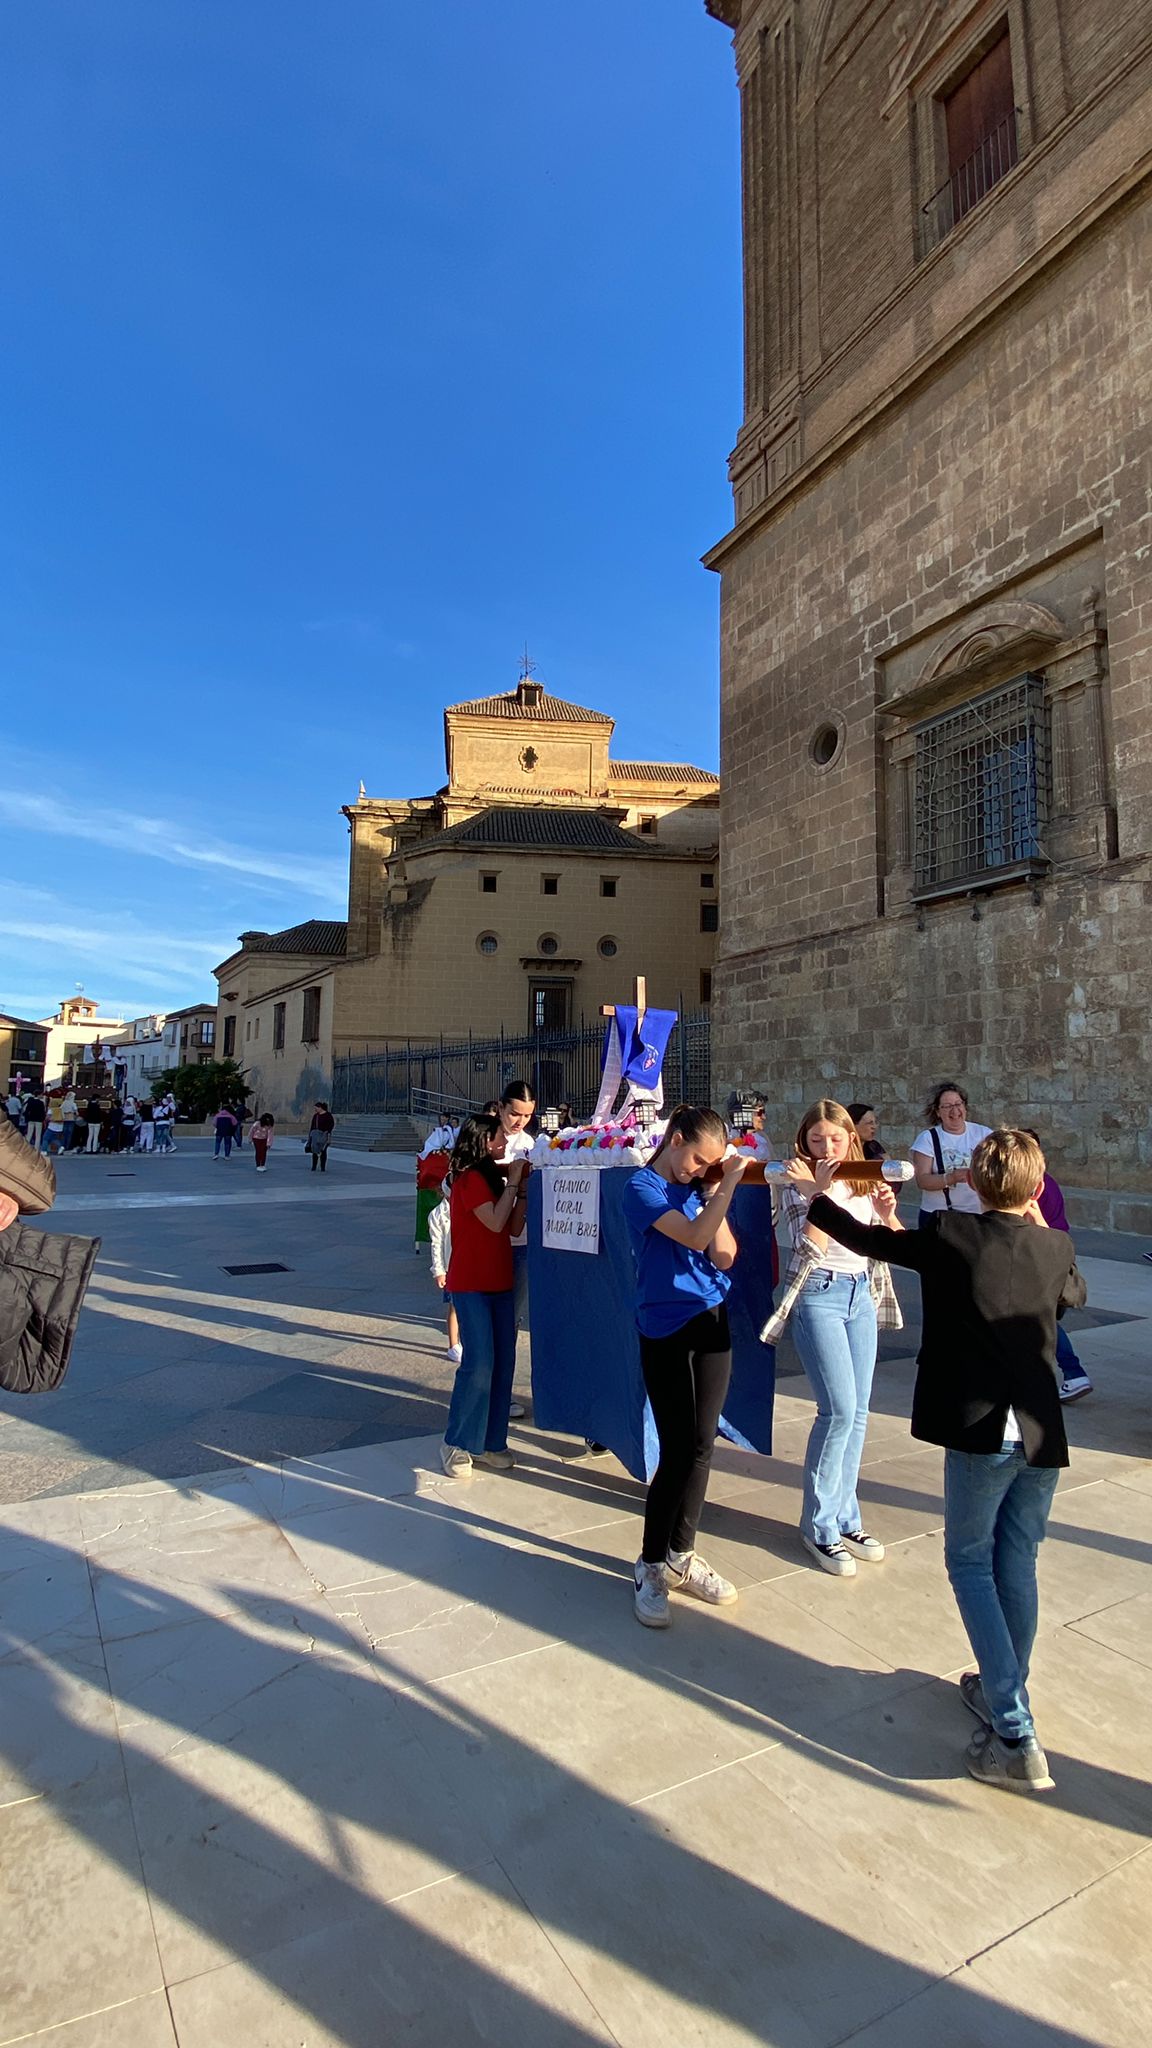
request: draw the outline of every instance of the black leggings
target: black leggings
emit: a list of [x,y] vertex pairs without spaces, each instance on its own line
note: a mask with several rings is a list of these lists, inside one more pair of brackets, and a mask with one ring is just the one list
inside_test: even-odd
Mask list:
[[717,1426],[728,1387],[731,1368],[731,1343],[726,1309],[723,1305],[703,1311],[667,1338],[639,1337],[642,1371],[659,1438],[660,1461],[647,1493],[642,1557],[647,1563],[665,1562],[670,1549],[683,1553],[693,1548],[706,1493]]

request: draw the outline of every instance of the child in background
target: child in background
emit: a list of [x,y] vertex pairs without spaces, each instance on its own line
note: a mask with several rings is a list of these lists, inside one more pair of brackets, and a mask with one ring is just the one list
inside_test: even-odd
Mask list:
[[[1067,1403],[1080,1399],[1093,1391],[1093,1384],[1086,1373],[1062,1324],[1058,1322],[1056,1337],[1056,1362],[1061,1375],[1060,1401]],[[1061,1187],[1045,1167],[1044,1182],[1037,1200],[1040,1212],[1049,1228],[1070,1233]],[[1027,1135],[1040,1144],[1038,1133],[1025,1127]]]
[[219,1159],[222,1152],[225,1160],[230,1159],[234,1135],[237,1127],[235,1116],[229,1107],[221,1104],[214,1117],[214,1158]]
[[273,1142],[274,1134],[274,1117],[268,1113],[263,1113],[252,1124],[249,1131],[249,1141],[255,1155],[257,1172],[266,1172],[267,1156]]
[[450,1176],[445,1184],[445,1197],[429,1215],[428,1224],[432,1275],[441,1292],[445,1310],[448,1341],[448,1357],[458,1364],[463,1356],[459,1340],[459,1325],[451,1294],[447,1288],[447,1272],[451,1254],[451,1225],[449,1200]]
[[967,1770],[981,1783],[1027,1795],[1053,1788],[1034,1725],[1026,1682],[1038,1618],[1036,1564],[1059,1474],[1069,1459],[1055,1361],[1058,1310],[1083,1305],[1086,1292],[1068,1235],[1048,1228],[1037,1204],[1046,1166],[1040,1146],[1021,1130],[999,1129],[982,1140],[971,1154],[971,1182],[983,1213],[936,1212],[914,1233],[863,1224],[827,1198],[832,1162],[820,1161],[814,1169],[817,1192],[808,1209],[812,1225],[864,1257],[897,1263],[920,1273],[924,1322],[910,1427],[915,1438],[945,1446],[945,1565],[979,1669],[960,1679],[962,1701],[982,1725],[964,1755]]

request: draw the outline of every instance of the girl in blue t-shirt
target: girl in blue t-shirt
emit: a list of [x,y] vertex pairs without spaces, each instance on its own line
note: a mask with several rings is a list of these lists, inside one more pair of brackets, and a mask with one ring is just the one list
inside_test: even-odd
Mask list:
[[648,1166],[632,1175],[623,1202],[636,1264],[638,1285],[637,1318],[643,1376],[659,1439],[660,1459],[647,1496],[642,1553],[635,1566],[635,1610],[639,1621],[650,1628],[669,1625],[669,1587],[717,1605],[735,1602],[737,1590],[696,1555],[694,1544],[706,1493],[714,1442],[731,1371],[731,1346],[725,1302],[738,1245],[726,1219],[745,1161],[738,1157],[725,1160],[717,1188],[705,1197],[701,1178],[725,1156],[728,1135],[722,1119],[711,1110],[682,1105],[674,1111],[660,1147]]

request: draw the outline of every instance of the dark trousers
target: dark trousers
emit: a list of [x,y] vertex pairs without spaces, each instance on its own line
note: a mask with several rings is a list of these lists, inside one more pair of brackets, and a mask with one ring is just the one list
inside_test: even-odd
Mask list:
[[705,1498],[717,1427],[730,1379],[731,1345],[726,1308],[722,1306],[702,1311],[670,1336],[656,1339],[640,1335],[641,1367],[659,1439],[660,1461],[647,1493],[642,1559],[649,1563],[665,1562],[670,1549],[681,1553],[693,1549]]
[[314,1173],[318,1168],[322,1172],[326,1172],[327,1154],[327,1146],[316,1149],[311,1149],[311,1169]]

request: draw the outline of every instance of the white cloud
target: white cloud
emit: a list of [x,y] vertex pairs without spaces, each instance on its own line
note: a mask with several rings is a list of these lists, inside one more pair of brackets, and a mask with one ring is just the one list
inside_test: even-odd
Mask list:
[[193,839],[167,821],[118,810],[90,808],[22,790],[0,789],[0,819],[24,830],[80,840],[190,868],[224,871],[244,876],[254,883],[269,882],[301,892],[320,903],[344,906],[346,899],[346,876],[341,862],[267,855],[205,836]]
[[[211,969],[232,950],[234,941],[217,933],[181,933],[153,927],[130,912],[109,912],[107,907],[87,917],[76,905],[39,888],[0,878],[0,939],[17,942],[4,950],[12,956],[0,972],[0,1004],[16,1014],[37,1018],[53,1011],[62,996],[71,995],[79,973],[95,968],[101,985],[114,976],[121,989],[136,982],[148,992],[127,1014],[147,1014],[171,995],[173,1008],[214,993]],[[98,997],[104,1010],[117,1013],[94,977],[90,993]],[[54,991],[46,1001],[43,992],[46,986]],[[39,984],[40,995],[27,993]],[[15,993],[18,980],[23,994]]]

